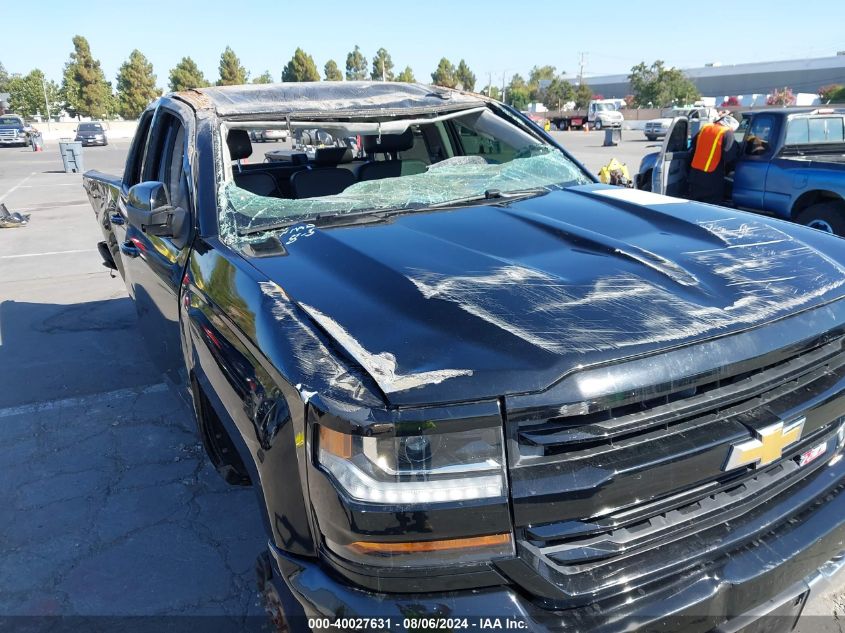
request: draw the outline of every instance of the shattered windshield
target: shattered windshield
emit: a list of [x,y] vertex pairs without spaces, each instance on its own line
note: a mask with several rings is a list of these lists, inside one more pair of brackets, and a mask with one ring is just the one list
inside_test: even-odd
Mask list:
[[[559,150],[520,127],[485,108],[424,121],[414,120],[385,123],[359,122],[326,123],[292,131],[290,146],[267,149],[262,163],[253,154],[248,127],[243,123],[223,128],[222,135],[227,141],[230,161],[221,193],[221,235],[233,243],[296,223],[387,211],[410,212],[518,193],[537,195],[553,189],[592,182],[589,176]],[[270,123],[255,123],[266,128]]]

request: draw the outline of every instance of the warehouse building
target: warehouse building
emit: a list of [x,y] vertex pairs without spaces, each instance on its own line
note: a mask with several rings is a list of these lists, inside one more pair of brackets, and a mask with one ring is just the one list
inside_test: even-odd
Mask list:
[[[845,84],[845,50],[835,56],[820,58],[725,65],[718,63],[709,64],[702,68],[684,69],[684,73],[691,79],[704,97],[722,97],[734,95],[766,94],[777,88],[790,87],[794,93],[817,93],[822,86],[833,84]],[[600,94],[606,98],[622,98],[632,93],[627,74],[598,76],[585,78],[595,94]]]

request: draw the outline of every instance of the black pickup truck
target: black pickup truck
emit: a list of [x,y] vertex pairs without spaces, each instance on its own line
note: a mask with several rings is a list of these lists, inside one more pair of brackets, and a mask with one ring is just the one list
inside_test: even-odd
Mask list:
[[[259,584],[279,630],[463,630],[492,627],[539,631],[735,631],[765,616],[767,630],[791,630],[806,602],[842,568],[845,548],[845,255],[840,238],[783,221],[640,191],[602,186],[543,130],[509,107],[476,95],[412,84],[348,82],[218,87],[169,94],[143,112],[122,176],[87,172],[84,183],[105,237],[101,247],[106,265],[119,270],[137,307],[145,346],[164,371],[189,392],[208,457],[228,482],[255,487],[270,543],[258,560]],[[313,153],[267,163],[249,161],[251,129],[321,129],[328,140]]]

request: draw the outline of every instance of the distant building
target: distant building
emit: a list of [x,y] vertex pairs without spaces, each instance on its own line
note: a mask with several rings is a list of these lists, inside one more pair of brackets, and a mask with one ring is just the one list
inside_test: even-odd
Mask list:
[[[765,95],[777,88],[790,87],[794,93],[816,94],[820,87],[831,84],[845,84],[845,54],[844,50],[833,57],[738,64],[732,65],[717,63],[709,64],[701,68],[683,69],[684,73],[696,86],[703,96],[718,98],[733,95]],[[628,80],[628,73],[623,74],[598,76],[585,78],[593,92],[607,98],[621,98],[632,93]],[[577,79],[569,78],[574,85]]]

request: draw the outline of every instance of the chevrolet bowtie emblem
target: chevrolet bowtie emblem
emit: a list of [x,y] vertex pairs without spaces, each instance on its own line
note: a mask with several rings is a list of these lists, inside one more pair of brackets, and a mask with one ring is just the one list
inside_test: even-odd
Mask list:
[[754,431],[756,437],[732,446],[723,470],[727,471],[747,465],[765,466],[775,461],[781,457],[784,449],[800,439],[806,418],[802,417],[785,425],[782,421]]

